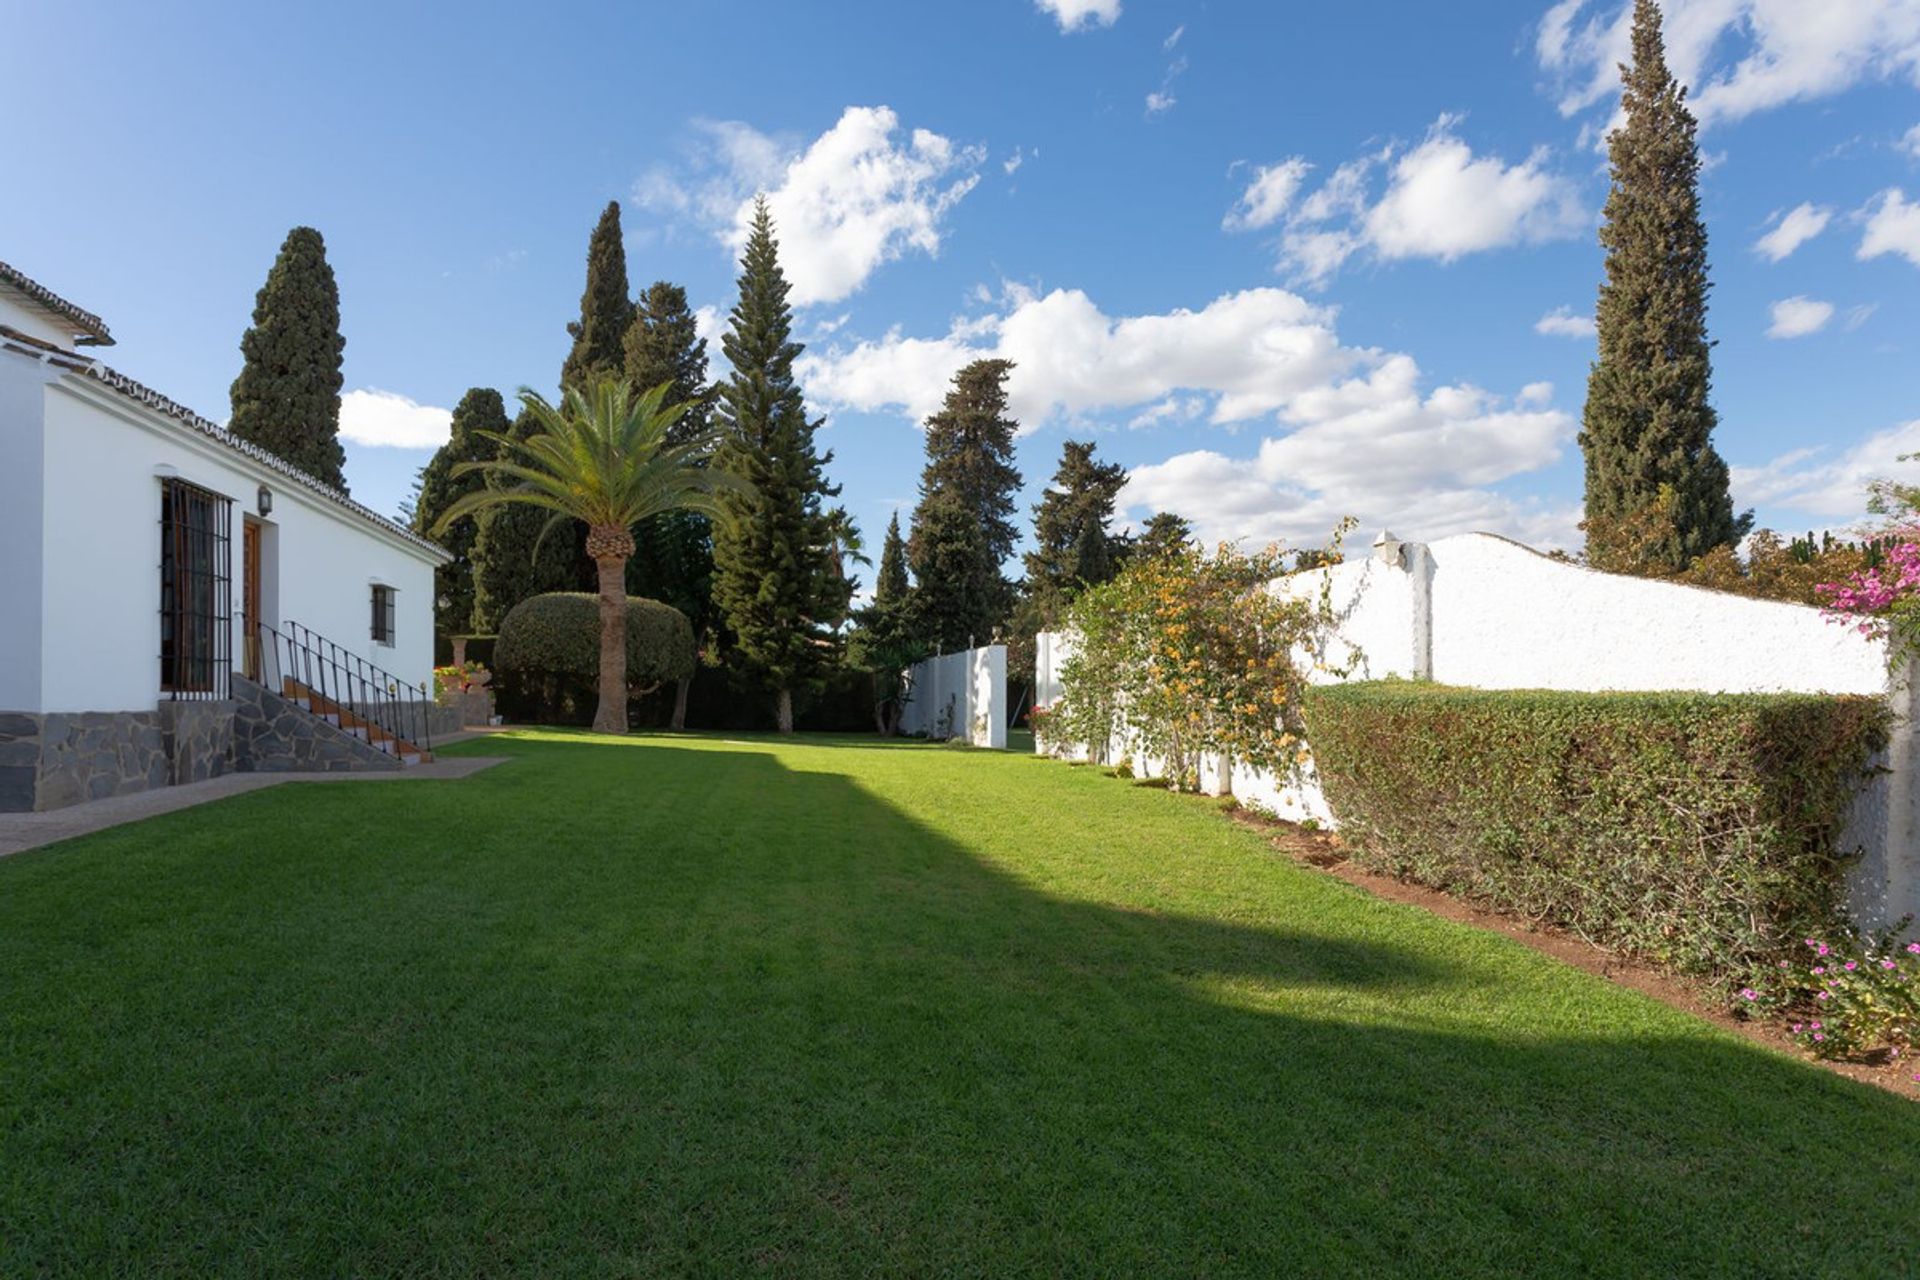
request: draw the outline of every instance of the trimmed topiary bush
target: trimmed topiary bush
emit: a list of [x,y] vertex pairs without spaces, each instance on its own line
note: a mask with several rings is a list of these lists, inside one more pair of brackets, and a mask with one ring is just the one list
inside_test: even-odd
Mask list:
[[[597,596],[587,593],[546,593],[523,600],[505,615],[493,651],[493,669],[498,677],[505,713],[511,718],[573,723],[582,707],[590,720],[599,668],[600,627]],[[657,688],[692,676],[697,658],[690,622],[677,609],[650,599],[629,596],[627,624],[627,681],[634,698]]]
[[1841,918],[1844,870],[1857,851],[1839,847],[1849,811],[1887,737],[1889,714],[1882,701],[1868,697],[1487,691],[1390,681],[1319,687],[1307,697],[1306,719],[1317,771],[1357,861],[1376,870],[1467,896],[1732,989],[1746,983],[1811,930],[1826,929]]

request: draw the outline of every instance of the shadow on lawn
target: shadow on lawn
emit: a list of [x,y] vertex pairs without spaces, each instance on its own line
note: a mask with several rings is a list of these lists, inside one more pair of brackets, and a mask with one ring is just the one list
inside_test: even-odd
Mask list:
[[[1894,1274],[1913,1264],[1920,1189],[1920,1108],[1661,1014],[1592,982],[1421,937],[1406,947],[1301,928],[1284,930],[1051,897],[994,867],[845,774],[788,769],[772,754],[654,740],[626,759],[598,743],[492,741],[522,763],[405,799],[406,787],[301,794],[303,828],[336,809],[366,822],[464,820],[459,841],[392,874],[392,901],[346,909],[295,873],[298,857],[355,857],[328,846],[267,859],[291,972],[263,971],[246,998],[303,1028],[271,1075],[281,1124],[242,1130],[222,1157],[244,1169],[270,1141],[290,1147],[270,1199],[322,1269],[617,1274],[669,1271],[1180,1274]],[[158,1261],[186,1218],[200,1258],[240,1269],[259,1210],[139,1166],[103,1180],[176,1217],[135,1257]],[[73,1196],[57,1170],[0,1183],[0,1256],[30,1263],[70,1257],[45,1230],[64,1215],[18,1217],[13,1195]],[[1583,1001],[1653,1024],[1646,1036],[1568,1033],[1553,1006]],[[1455,1013],[1519,968],[1539,989],[1515,993],[1512,1015]],[[204,1027],[180,1028],[218,1078],[238,1047]],[[333,1090],[341,1037],[363,1046],[355,1089]],[[1062,814],[1008,810],[1001,820],[1075,839]],[[186,931],[168,961],[186,971],[218,963]],[[557,808],[480,803],[541,795],[570,797]],[[224,815],[237,823],[273,803],[262,796]],[[323,998],[301,979],[328,975]]]

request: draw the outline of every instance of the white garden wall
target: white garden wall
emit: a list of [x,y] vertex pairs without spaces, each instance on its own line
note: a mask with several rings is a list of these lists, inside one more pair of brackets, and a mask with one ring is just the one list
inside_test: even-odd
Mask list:
[[1004,749],[1007,744],[1006,646],[991,645],[923,660],[910,668],[906,675],[907,697],[900,724],[903,733],[939,739],[962,739],[975,746]]
[[[1599,573],[1495,536],[1473,533],[1425,544],[1403,544],[1389,560],[1376,555],[1277,581],[1274,589],[1302,595],[1328,590],[1340,624],[1325,656],[1328,666],[1354,665],[1349,678],[1408,677],[1478,688],[1736,692],[1825,692],[1888,696],[1899,717],[1884,774],[1873,781],[1857,806],[1848,842],[1865,850],[1851,887],[1856,915],[1866,924],[1888,923],[1920,908],[1920,818],[1914,813],[1920,770],[1913,690],[1889,681],[1886,645],[1831,622],[1811,607],[1748,599],[1697,588]],[[1204,772],[1202,782],[1285,817],[1337,822],[1310,771],[1291,781],[1236,768],[1229,780]],[[1039,639],[1036,701],[1044,706],[1060,698],[1059,672],[1070,638],[1045,634]],[[1317,681],[1342,678],[1316,671]]]

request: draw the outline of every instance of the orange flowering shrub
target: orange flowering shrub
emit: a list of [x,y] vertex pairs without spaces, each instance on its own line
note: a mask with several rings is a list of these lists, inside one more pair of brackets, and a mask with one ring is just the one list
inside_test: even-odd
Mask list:
[[[1168,782],[1177,788],[1194,784],[1202,757],[1221,754],[1234,763],[1285,773],[1305,761],[1300,705],[1307,681],[1303,668],[1333,628],[1333,612],[1326,588],[1308,599],[1274,589],[1289,570],[1278,545],[1249,553],[1224,543],[1210,553],[1194,545],[1162,556],[1133,558],[1116,578],[1077,596],[1067,618],[1076,645],[1062,667],[1063,698],[1049,711],[1049,740],[1086,743],[1097,760],[1105,760],[1122,728],[1131,748],[1166,761]],[[1333,557],[1350,523],[1335,534]]]

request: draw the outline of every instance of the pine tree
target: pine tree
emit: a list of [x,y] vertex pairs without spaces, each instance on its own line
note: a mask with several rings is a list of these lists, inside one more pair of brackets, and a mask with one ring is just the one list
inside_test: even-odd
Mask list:
[[[705,340],[699,334],[683,288],[663,281],[652,284],[641,297],[624,339],[624,373],[638,393],[665,382],[672,387],[667,400],[691,406],[670,434],[675,444],[707,432],[716,390],[707,382],[708,360]],[[710,521],[694,512],[677,512],[651,520],[635,531],[637,550],[629,564],[628,593],[661,600],[688,616],[697,636],[706,636],[717,622],[712,603],[712,558]]]
[[1145,523],[1133,546],[1133,555],[1144,558],[1152,558],[1174,553],[1185,549],[1194,541],[1190,522],[1176,513],[1163,511],[1154,514]]
[[[562,526],[541,537],[551,514],[524,504],[512,504],[481,512],[475,519],[476,529],[470,555],[473,567],[473,606],[470,627],[474,634],[496,635],[501,618],[514,606],[530,596],[546,592],[587,590],[591,584],[581,578],[570,528]],[[537,420],[524,409],[514,420],[509,432],[515,439],[526,439],[539,432]]]
[[562,368],[561,387],[577,387],[598,376],[622,371],[624,363],[623,342],[633,317],[618,201],[609,201],[590,238],[580,318],[567,326],[574,341]]
[[[411,522],[417,531],[430,530],[457,499],[486,485],[484,476],[476,472],[455,476],[453,472],[459,463],[489,460],[498,454],[498,442],[488,436],[508,433],[510,425],[501,395],[495,389],[478,387],[467,390],[452,414],[449,439],[422,470]],[[436,630],[443,635],[465,634],[472,623],[475,599],[473,549],[477,534],[476,519],[470,516],[457,522],[438,540],[455,558],[436,570]]]
[[244,366],[231,386],[231,433],[266,449],[323,483],[345,490],[344,451],[338,440],[343,351],[338,290],[320,232],[304,225],[290,230],[257,297],[251,325],[241,339]]
[[1129,549],[1124,541],[1107,533],[1119,492],[1127,478],[1124,466],[1096,461],[1093,442],[1067,441],[1057,470],[1035,511],[1034,549],[1024,557],[1026,607],[1022,612],[1024,626],[1045,630],[1056,624],[1066,604],[1080,588],[1104,582],[1114,574]]
[[[1710,404],[1710,343],[1706,330],[1708,280],[1707,239],[1699,208],[1696,122],[1665,62],[1659,10],[1653,0],[1635,0],[1631,67],[1622,67],[1624,124],[1609,138],[1612,184],[1599,237],[1607,255],[1597,311],[1599,356],[1591,371],[1581,441],[1586,463],[1585,506],[1590,559],[1619,569],[1679,569],[1715,547],[1736,544],[1751,526],[1751,514],[1735,518],[1727,467],[1710,440],[1718,418]],[[1628,534],[1665,491],[1672,495],[1661,533],[1653,538]]]
[[919,585],[917,610],[929,637],[943,649],[955,650],[983,643],[1008,620],[1013,591],[1000,569],[1013,550],[1017,532],[1011,520],[1021,479],[1012,462],[1016,424],[1009,414],[1004,384],[1014,365],[1009,360],[987,359],[972,362],[957,373],[941,409],[926,420],[926,456],[907,554]]
[[734,657],[775,693],[777,725],[783,734],[793,731],[793,690],[814,681],[832,659],[835,648],[825,622],[845,615],[845,580],[832,571],[829,555],[831,540],[823,499],[839,493],[823,476],[831,455],[815,454],[814,433],[792,367],[802,347],[791,340],[790,287],[780,267],[771,217],[763,199],[758,203],[741,262],[739,294],[722,347],[733,371],[721,386],[715,410],[722,441],[713,461],[743,482],[743,490],[722,495],[723,518],[714,527],[714,600],[731,631]]

